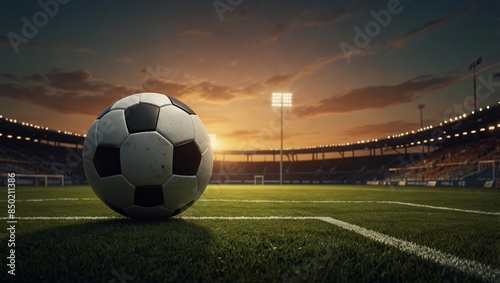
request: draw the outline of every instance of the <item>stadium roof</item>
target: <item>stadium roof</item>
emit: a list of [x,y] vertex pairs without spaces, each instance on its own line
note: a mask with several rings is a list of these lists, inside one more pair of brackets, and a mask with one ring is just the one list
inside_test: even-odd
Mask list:
[[17,120],[6,118],[0,115],[0,138],[6,138],[32,141],[36,142],[43,141],[49,141],[58,144],[83,144],[84,136],[67,132],[58,131],[32,124],[21,122],[20,124]]

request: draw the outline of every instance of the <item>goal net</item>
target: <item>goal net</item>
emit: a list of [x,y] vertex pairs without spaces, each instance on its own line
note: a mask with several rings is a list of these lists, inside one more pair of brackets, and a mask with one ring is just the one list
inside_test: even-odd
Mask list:
[[254,185],[264,185],[264,175],[254,175]]

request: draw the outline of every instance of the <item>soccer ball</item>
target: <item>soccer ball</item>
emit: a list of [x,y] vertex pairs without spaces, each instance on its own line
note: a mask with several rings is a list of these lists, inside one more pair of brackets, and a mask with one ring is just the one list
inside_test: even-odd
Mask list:
[[209,137],[202,122],[192,109],[177,99],[157,93],[139,93],[119,100],[108,107],[98,116],[91,126],[84,141],[83,156],[85,174],[95,194],[109,207],[120,214],[133,218],[167,218],[178,214],[190,207],[202,194],[207,186],[212,174],[213,156]]

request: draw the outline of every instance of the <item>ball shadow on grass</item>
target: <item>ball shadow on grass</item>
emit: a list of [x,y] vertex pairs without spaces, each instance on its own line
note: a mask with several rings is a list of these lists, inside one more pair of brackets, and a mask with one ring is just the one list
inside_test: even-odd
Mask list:
[[[18,236],[16,240],[16,281],[21,282],[120,282],[153,281],[198,281],[204,270],[204,259],[209,256],[208,251],[212,236],[209,229],[181,219],[142,221],[127,219],[116,219],[103,221],[61,226]],[[0,281],[6,282],[1,277],[10,276],[5,272],[0,276]],[[7,254],[7,250],[2,246],[3,254]]]

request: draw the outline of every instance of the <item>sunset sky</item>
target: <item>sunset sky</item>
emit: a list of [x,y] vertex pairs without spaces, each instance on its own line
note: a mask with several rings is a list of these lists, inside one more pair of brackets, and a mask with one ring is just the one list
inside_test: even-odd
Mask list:
[[128,95],[140,92],[158,92],[178,98],[195,110],[211,134],[217,134],[217,149],[265,149],[279,147],[279,112],[271,108],[271,93],[276,92],[293,92],[293,107],[285,112],[285,147],[300,147],[350,142],[365,139],[378,138],[420,128],[418,104],[424,104],[424,125],[437,124],[444,119],[472,111],[473,78],[468,66],[480,56],[483,62],[477,66],[478,80],[478,107],[500,102],[500,81],[492,81],[493,74],[500,72],[500,1],[418,1],[414,0],[330,1],[259,1],[255,0],[157,1],[77,1],[61,0],[21,1],[7,0],[0,5],[0,115],[42,126],[84,134],[97,115],[112,102]]

